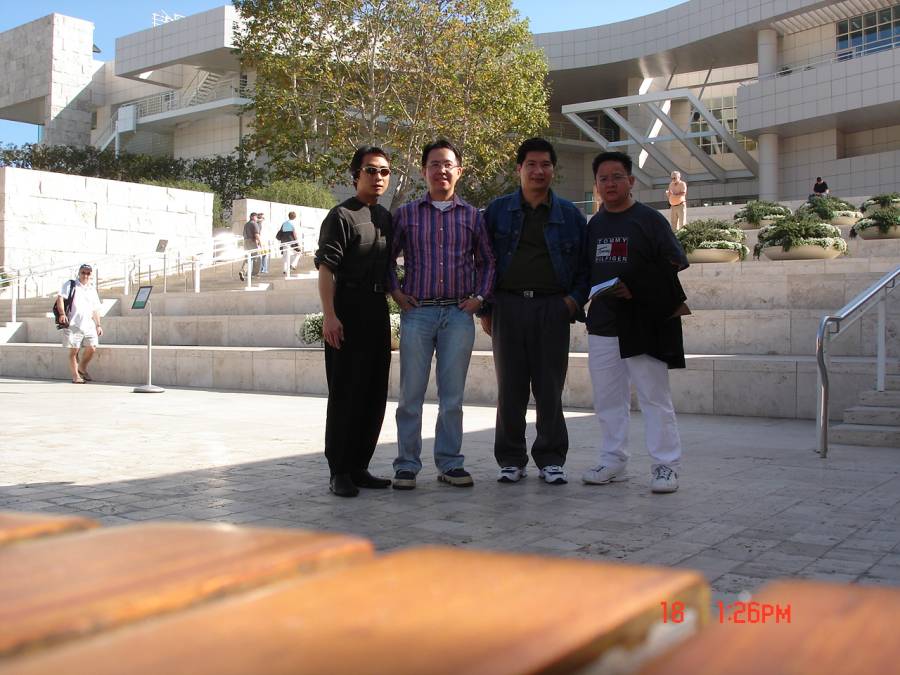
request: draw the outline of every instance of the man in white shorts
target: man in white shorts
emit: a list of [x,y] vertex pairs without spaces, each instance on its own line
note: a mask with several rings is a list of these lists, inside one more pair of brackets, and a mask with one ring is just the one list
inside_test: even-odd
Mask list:
[[[62,344],[70,349],[68,361],[73,383],[84,383],[92,379],[86,369],[96,351],[99,337],[103,334],[99,314],[101,303],[95,288],[91,285],[92,267],[86,263],[79,267],[78,277],[74,282],[74,291],[71,304],[67,312],[64,304],[72,290],[71,285],[73,281],[65,281],[56,299],[61,322],[64,326]],[[83,347],[84,351],[80,363],[77,355]]]

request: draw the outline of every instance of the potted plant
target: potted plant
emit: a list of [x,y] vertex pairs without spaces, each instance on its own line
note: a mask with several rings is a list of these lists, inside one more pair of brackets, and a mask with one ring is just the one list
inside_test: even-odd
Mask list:
[[807,213],[782,219],[777,223],[760,229],[757,243],[754,249],[754,256],[758,258],[762,252],[771,260],[797,260],[830,259],[847,252],[847,243],[842,237],[838,227],[821,221]]
[[874,196],[869,198],[861,205],[860,210],[865,217],[869,217],[874,213],[882,209],[888,209],[893,208],[900,209],[900,193],[894,192]]
[[825,195],[810,198],[807,202],[797,209],[797,213],[813,215],[825,222],[829,222],[836,226],[853,226],[863,215],[851,204],[836,197]]
[[676,232],[676,237],[684,249],[690,263],[736,262],[745,259],[749,252],[748,248],[744,245],[745,235],[741,229],[729,226],[726,221],[717,219],[701,219],[687,224]]
[[865,239],[885,239],[900,238],[900,208],[894,207],[869,209],[867,215],[856,223],[850,231],[850,237],[854,239],[857,235]]
[[791,209],[773,202],[761,200],[755,200],[749,202],[735,214],[735,226],[742,229],[755,229],[765,226],[770,225],[783,218],[791,215]]
[[[319,312],[306,314],[299,336],[302,342],[306,344],[322,344],[323,340],[323,313]],[[400,317],[399,313],[391,313],[389,316],[390,320],[391,342],[391,349],[395,350],[399,348],[400,332]]]

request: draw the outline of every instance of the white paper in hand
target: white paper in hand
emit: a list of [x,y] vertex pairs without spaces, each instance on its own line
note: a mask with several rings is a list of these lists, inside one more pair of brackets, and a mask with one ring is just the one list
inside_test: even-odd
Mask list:
[[618,276],[593,286],[590,290],[589,299],[591,299],[598,295],[602,296],[611,294],[615,288],[619,283],[619,279]]

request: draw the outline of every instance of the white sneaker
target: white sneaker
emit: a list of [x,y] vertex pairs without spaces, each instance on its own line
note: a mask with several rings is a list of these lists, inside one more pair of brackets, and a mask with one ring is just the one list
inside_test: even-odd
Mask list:
[[500,469],[498,478],[498,482],[505,483],[515,483],[527,476],[526,469],[515,466],[507,466]]
[[539,476],[548,484],[558,485],[567,483],[567,478],[566,473],[563,467],[558,465],[549,465],[539,470]]
[[652,471],[651,484],[651,491],[654,493],[671,493],[678,490],[678,482],[677,473],[670,467],[666,465],[659,465]]
[[585,484],[600,485],[615,482],[619,482],[627,480],[625,465],[615,467],[602,464],[586,471],[582,475],[582,479]]

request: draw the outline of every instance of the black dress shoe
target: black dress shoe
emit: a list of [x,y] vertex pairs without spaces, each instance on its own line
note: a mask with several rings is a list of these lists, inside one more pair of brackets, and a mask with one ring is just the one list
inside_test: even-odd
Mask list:
[[381,478],[374,476],[367,470],[363,470],[350,474],[353,483],[357,488],[385,489],[391,486],[392,480]]
[[329,488],[331,492],[340,497],[355,497],[359,494],[359,490],[351,479],[349,474],[336,474],[330,478]]

